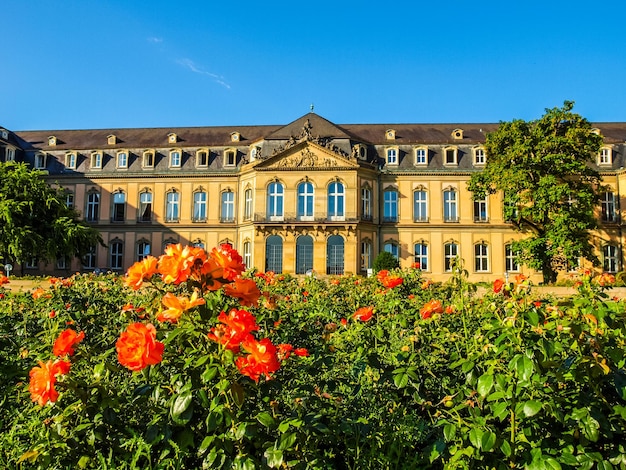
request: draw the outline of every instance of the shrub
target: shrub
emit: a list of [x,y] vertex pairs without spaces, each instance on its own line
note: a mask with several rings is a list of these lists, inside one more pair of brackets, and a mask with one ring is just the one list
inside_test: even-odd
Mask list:
[[399,262],[397,258],[392,254],[386,251],[381,251],[376,257],[373,262],[373,270],[376,272],[383,270],[391,270],[399,268]]

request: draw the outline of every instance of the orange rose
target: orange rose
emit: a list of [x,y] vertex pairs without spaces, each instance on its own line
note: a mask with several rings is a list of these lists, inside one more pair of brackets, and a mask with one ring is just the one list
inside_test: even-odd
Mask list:
[[232,281],[244,271],[245,271],[246,267],[243,263],[243,259],[236,250],[227,244],[223,244],[218,248],[213,248],[210,255],[217,267],[213,277]]
[[29,374],[30,378],[29,387],[29,391],[33,402],[37,402],[40,406],[44,406],[48,402],[53,403],[57,401],[59,394],[55,389],[56,377],[68,373],[70,369],[70,364],[68,361],[58,360],[54,361],[50,360],[45,363],[40,361],[38,366],[33,367]]
[[244,279],[240,277],[236,277],[233,284],[228,284],[224,286],[224,293],[228,296],[240,299],[241,306],[258,306],[258,301],[261,295],[261,293],[256,284],[252,279]]
[[251,336],[251,332],[260,330],[255,318],[250,312],[245,310],[232,309],[228,314],[221,312],[217,318],[221,323],[212,328],[210,333],[208,334],[208,338],[222,345],[226,348],[236,353],[239,352],[240,343],[247,337]]
[[359,320],[365,322],[369,321],[372,318],[374,311],[373,307],[369,306],[367,307],[362,307],[356,310],[352,317],[356,320]]
[[157,271],[157,266],[158,260],[153,256],[146,256],[143,260],[135,263],[131,266],[127,272],[125,280],[125,285],[134,289],[137,290],[141,287],[144,280],[152,277]]
[[84,339],[85,335],[82,331],[78,333],[72,329],[66,329],[59,335],[55,342],[53,346],[53,354],[56,356],[72,355],[76,352],[73,347]]
[[177,285],[187,280],[195,263],[197,258],[202,253],[193,247],[186,246],[183,248],[181,244],[171,244],[166,247],[165,254],[161,256],[158,262],[158,271],[162,276],[164,282],[169,284],[172,283]]
[[444,309],[440,301],[436,300],[431,300],[425,304],[422,308],[420,312],[422,319],[427,319],[431,317],[435,313],[443,313]]
[[176,323],[181,315],[186,311],[196,306],[205,304],[204,298],[198,298],[198,292],[194,291],[191,298],[179,297],[170,292],[166,293],[162,299],[162,304],[169,308],[160,312],[157,316],[157,320],[163,322],[168,321],[172,323]]
[[152,324],[134,323],[128,326],[126,330],[120,336],[116,344],[119,363],[133,371],[138,371],[143,369],[149,365],[153,365],[161,362],[164,349],[164,344],[160,342],[156,341],[156,329]]
[[493,292],[497,294],[498,293],[502,290],[506,282],[504,279],[498,278],[500,279],[496,279],[493,284]]
[[267,337],[258,342],[250,334],[241,344],[242,349],[250,354],[238,357],[235,363],[241,374],[245,375],[258,382],[261,375],[265,376],[268,381],[271,377],[271,374],[280,368],[277,349]]
[[8,277],[0,274],[0,286],[6,284],[10,282]]

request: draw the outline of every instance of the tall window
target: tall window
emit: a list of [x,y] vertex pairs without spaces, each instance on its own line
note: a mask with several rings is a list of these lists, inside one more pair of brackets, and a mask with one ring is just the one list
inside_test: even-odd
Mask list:
[[117,157],[117,168],[127,168],[128,166],[128,155],[126,152],[122,151],[123,152],[118,152]]
[[77,157],[76,153],[71,152],[71,153],[66,154],[65,161],[66,167],[71,169],[75,169],[76,167],[77,161]]
[[283,205],[284,199],[284,188],[282,184],[278,182],[273,182],[269,184],[267,192],[267,215],[270,220],[282,220],[284,215],[284,209]]
[[247,188],[244,193],[244,220],[251,220],[252,218],[253,204],[253,195],[252,190],[251,188]]
[[428,271],[429,267],[428,260],[428,244],[420,242],[414,245],[414,262],[418,265],[420,269],[424,271]]
[[418,165],[424,165],[428,163],[428,159],[427,158],[428,152],[426,148],[419,148],[415,150],[415,163]]
[[444,269],[447,273],[451,271],[455,260],[458,255],[458,245],[455,243],[448,243],[444,245]]
[[389,148],[386,153],[387,159],[387,164],[390,165],[397,165],[398,163],[398,150],[394,148]]
[[606,147],[605,147],[600,150],[600,153],[598,163],[601,165],[611,165],[612,163],[612,152],[610,148]]
[[65,203],[67,208],[73,208],[74,206],[74,194],[71,192],[67,192],[66,195],[66,201]]
[[116,240],[110,243],[110,268],[113,270],[121,270],[123,267],[123,244],[120,240]]
[[605,222],[617,222],[616,201],[615,194],[612,192],[604,192],[601,202],[602,216],[602,220]]
[[448,149],[444,149],[444,164],[449,165],[456,165],[457,163],[457,149],[455,148],[446,148]]
[[383,248],[385,252],[391,253],[397,260],[399,257],[399,248],[397,244],[392,242],[389,242],[385,243]]
[[252,246],[250,241],[245,241],[243,244],[243,262],[247,269],[250,269],[252,266]]
[[506,244],[504,248],[505,248],[505,270],[508,272],[519,272],[519,266],[516,259],[516,254],[513,250],[511,244]]
[[282,256],[283,242],[281,237],[277,235],[272,235],[267,238],[266,243],[266,262],[265,271],[271,271],[275,273],[282,273]]
[[303,182],[298,185],[298,197],[297,214],[299,220],[313,220],[314,212],[314,191],[313,184],[309,182]]
[[231,191],[224,191],[221,196],[221,212],[220,221],[224,223],[229,223],[234,222],[234,193]]
[[6,149],[5,160],[7,162],[16,160],[15,159],[15,149],[11,147],[7,147]]
[[152,193],[147,191],[140,193],[139,208],[139,222],[151,222],[152,200]]
[[345,217],[345,213],[344,200],[345,196],[344,189],[344,185],[339,182],[331,182],[328,187],[328,216],[330,220],[343,220]]
[[99,212],[100,194],[96,192],[90,192],[87,197],[86,218],[87,222],[94,222],[98,221],[99,217]]
[[482,199],[480,200],[474,200],[474,222],[488,222],[487,207],[487,199]]
[[121,192],[113,193],[113,202],[112,221],[116,222],[120,222],[124,221],[125,217],[125,193]]
[[327,241],[327,268],[326,270],[328,275],[344,275],[344,239],[339,235],[331,235]]
[[370,188],[365,187],[361,189],[361,219],[363,220],[372,221],[372,193]]
[[488,248],[487,244],[483,243],[479,243],[475,245],[474,261],[475,259],[475,272],[485,272],[489,271],[488,260]]
[[102,168],[102,153],[98,152],[95,152],[91,154],[91,168],[95,169],[99,169]]
[[193,222],[205,222],[207,219],[207,193],[203,191],[195,191],[193,198]]
[[457,205],[457,191],[453,189],[449,189],[444,191],[444,222],[458,222]]
[[179,222],[180,197],[180,193],[173,191],[171,191],[166,194],[166,207],[165,222]]
[[199,167],[207,167],[209,158],[208,159],[209,154],[208,151],[204,150],[198,150],[196,154],[196,166]]
[[398,192],[395,190],[385,190],[384,193],[384,209],[383,222],[398,222]]
[[306,274],[308,271],[313,269],[313,238],[309,235],[300,235],[296,241],[296,274]]
[[482,148],[476,148],[474,152],[474,164],[477,165],[484,165],[486,162],[485,150]]
[[154,151],[146,151],[143,153],[142,160],[142,167],[145,168],[150,168],[154,167],[155,155]]
[[416,190],[414,192],[413,217],[415,222],[428,222],[427,205],[427,192],[423,190]]
[[181,155],[181,151],[179,150],[172,150],[170,154],[170,164],[169,166],[173,168],[177,168],[181,166],[181,159],[182,161]]
[[96,263],[96,247],[95,245],[90,247],[86,254],[83,256],[82,261],[82,265],[84,269],[95,269],[97,264]]
[[225,152],[224,159],[224,165],[227,166],[235,166],[236,162],[236,152],[233,150],[229,150]]
[[372,267],[372,246],[371,242],[367,241],[363,241],[361,244],[361,270],[366,271]]
[[37,169],[44,169],[46,166],[46,155],[42,153],[37,153],[35,156],[34,163],[34,167]]
[[619,266],[618,247],[614,245],[605,245],[603,248],[603,268],[605,272],[611,273],[615,273],[619,271]]
[[137,261],[141,261],[151,254],[151,246],[149,242],[144,240],[137,242]]

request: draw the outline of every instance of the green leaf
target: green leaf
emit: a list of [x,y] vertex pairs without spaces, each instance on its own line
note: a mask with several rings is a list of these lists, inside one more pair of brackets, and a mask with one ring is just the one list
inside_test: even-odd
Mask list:
[[490,391],[492,387],[494,382],[494,376],[490,373],[484,373],[478,380],[477,391],[481,397],[485,397]]
[[294,432],[288,432],[281,435],[279,439],[278,445],[278,449],[284,450],[288,450],[292,448],[295,443],[297,439],[297,434]]
[[456,433],[456,426],[453,424],[449,423],[444,426],[443,432],[445,440],[449,442],[450,441],[455,437]]
[[587,414],[580,422],[582,429],[583,435],[589,440],[596,443],[599,437],[599,432],[600,424],[594,418]]
[[490,430],[486,430],[483,434],[481,438],[481,449],[486,452],[488,452],[494,447],[496,440],[496,434]]
[[483,432],[481,429],[477,428],[473,428],[470,430],[469,437],[470,441],[475,448],[480,449],[481,449],[482,443]]
[[272,416],[272,415],[267,412],[261,412],[257,414],[256,418],[260,423],[269,428],[274,426],[275,422],[275,420]]
[[191,416],[188,412],[192,403],[192,395],[191,391],[184,391],[177,396],[172,403],[170,410],[170,414],[173,420],[178,424],[186,424],[189,420]]
[[264,451],[264,456],[267,462],[267,465],[271,468],[278,468],[282,465],[283,461],[283,452],[279,449],[269,448]]
[[409,376],[405,373],[404,372],[396,375],[395,374],[393,379],[395,384],[397,388],[403,388],[407,385],[409,380]]
[[526,417],[531,417],[535,415],[540,411],[542,407],[542,403],[540,401],[534,400],[529,400],[524,403],[523,410],[523,412]]
[[510,457],[512,453],[512,450],[510,445],[509,442],[505,440],[505,441],[502,442],[500,446],[500,449],[502,452],[506,457]]

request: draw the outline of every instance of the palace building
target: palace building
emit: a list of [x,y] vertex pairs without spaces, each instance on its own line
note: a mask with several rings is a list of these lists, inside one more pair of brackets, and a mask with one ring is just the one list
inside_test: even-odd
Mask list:
[[[58,260],[48,265],[33,258],[24,265],[25,273],[66,275],[79,271],[110,270],[122,272],[148,254],[160,255],[168,244],[177,243],[211,247],[228,242],[240,252],[247,266],[263,271],[303,274],[313,271],[322,275],[367,274],[378,252],[389,251],[399,259],[402,268],[418,264],[430,279],[447,280],[453,259],[461,257],[472,281],[491,281],[508,273],[525,273],[540,282],[541,275],[517,264],[509,243],[522,236],[504,219],[500,195],[474,202],[466,186],[471,175],[485,167],[485,134],[496,129],[498,124],[334,124],[312,112],[286,125],[84,130],[12,131],[0,127],[0,161],[24,161],[45,172],[48,182],[67,189],[67,204],[75,207],[86,221],[98,229],[107,246],[98,246],[82,260]],[[623,170],[626,133],[626,123],[594,124],[605,141],[596,163],[607,187],[597,214],[602,226],[594,235],[594,243],[607,272],[622,270],[622,224],[620,200],[626,178]]]

